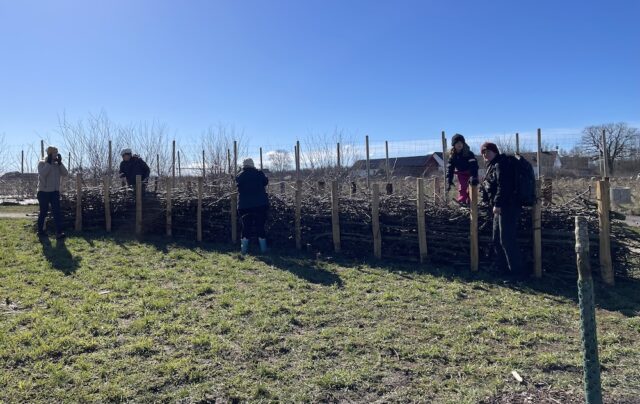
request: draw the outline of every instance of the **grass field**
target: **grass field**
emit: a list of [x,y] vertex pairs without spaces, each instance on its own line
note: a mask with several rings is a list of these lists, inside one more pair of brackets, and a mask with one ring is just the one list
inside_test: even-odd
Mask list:
[[[242,401],[473,402],[512,391],[552,390],[580,398],[582,393],[581,349],[575,280],[550,275],[541,281],[514,285],[484,274],[474,276],[428,265],[362,262],[273,252],[267,256],[242,259],[226,245],[167,244],[160,238],[139,242],[125,237],[100,234],[70,235],[65,244],[38,241],[28,220],[0,220],[0,402],[32,402],[181,401],[185,402]],[[598,332],[606,402],[635,402],[640,395],[640,281],[620,281],[614,290],[596,287]],[[519,385],[510,374],[515,369],[525,380]]]

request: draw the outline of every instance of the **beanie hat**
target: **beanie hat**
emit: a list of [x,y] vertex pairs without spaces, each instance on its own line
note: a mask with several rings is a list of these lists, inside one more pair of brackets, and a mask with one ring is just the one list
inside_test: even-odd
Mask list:
[[123,155],[128,154],[131,155],[132,154],[132,150],[129,148],[124,148],[126,149],[122,149],[121,154],[121,156],[125,156]]
[[493,153],[499,154],[499,151],[497,145],[493,143],[489,142],[486,142],[482,144],[481,149],[481,153],[484,153],[485,150],[489,150],[495,152]]
[[254,161],[250,158],[248,158],[244,160],[242,164],[244,168],[245,167],[255,168],[255,166]]
[[47,155],[57,154],[58,153],[58,149],[54,146],[48,146],[46,150]]
[[463,136],[463,135],[457,133],[452,137],[451,142],[452,148],[457,142],[461,141],[464,143],[465,143],[465,139]]

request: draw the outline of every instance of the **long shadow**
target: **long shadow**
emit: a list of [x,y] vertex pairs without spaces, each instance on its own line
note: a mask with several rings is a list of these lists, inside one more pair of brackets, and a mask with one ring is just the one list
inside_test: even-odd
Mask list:
[[[470,272],[466,266],[452,266],[444,262],[429,262],[422,264],[415,262],[367,258],[355,258],[333,254],[330,261],[343,267],[366,272],[373,270],[382,270],[394,273],[401,277],[422,283],[421,275],[426,274],[446,279],[470,284],[472,288],[482,289],[481,282],[519,291],[523,293],[536,294],[542,293],[551,296],[557,296],[559,302],[567,298],[577,303],[577,272],[564,270],[556,272],[544,272],[542,279],[530,278],[524,281],[514,281],[501,274],[493,272],[488,268],[485,261],[477,273]],[[266,264],[291,273],[311,283],[342,287],[343,283],[338,275],[323,268],[322,262],[316,254],[300,252],[293,249],[274,249],[269,254],[255,257]],[[627,272],[617,273],[616,284],[613,288],[605,285],[594,270],[595,297],[597,306],[602,309],[619,312],[627,316],[637,316],[640,311],[640,281],[637,277],[625,276]],[[225,243],[198,242],[177,237],[171,238],[154,235],[145,235],[142,239],[126,235],[100,232],[85,232],[80,236],[88,239],[111,239],[124,248],[134,241],[152,246],[160,252],[167,253],[170,246],[230,254],[237,254],[240,247]]]
[[80,267],[81,257],[75,256],[75,258],[67,248],[64,239],[56,240],[55,245],[53,245],[48,237],[40,237],[39,240],[42,246],[43,254],[55,269],[60,271],[67,275],[73,274]]

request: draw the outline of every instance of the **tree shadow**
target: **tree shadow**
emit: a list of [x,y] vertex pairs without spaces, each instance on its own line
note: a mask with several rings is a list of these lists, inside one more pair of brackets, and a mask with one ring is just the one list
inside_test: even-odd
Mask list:
[[43,254],[46,259],[51,263],[52,267],[67,275],[73,274],[80,267],[81,257],[74,257],[67,248],[65,243],[65,239],[56,239],[54,246],[48,237],[40,237],[39,240],[42,246]]

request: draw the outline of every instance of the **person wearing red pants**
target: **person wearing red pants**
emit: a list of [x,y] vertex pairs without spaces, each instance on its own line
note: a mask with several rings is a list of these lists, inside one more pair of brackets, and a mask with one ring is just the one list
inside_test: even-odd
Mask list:
[[470,201],[468,189],[470,181],[472,185],[478,185],[478,163],[474,154],[466,143],[464,137],[460,134],[455,134],[452,138],[451,142],[452,146],[449,155],[447,170],[447,178],[448,182],[447,193],[453,185],[453,177],[455,172],[458,179],[458,194],[457,201],[462,204],[469,204]]

